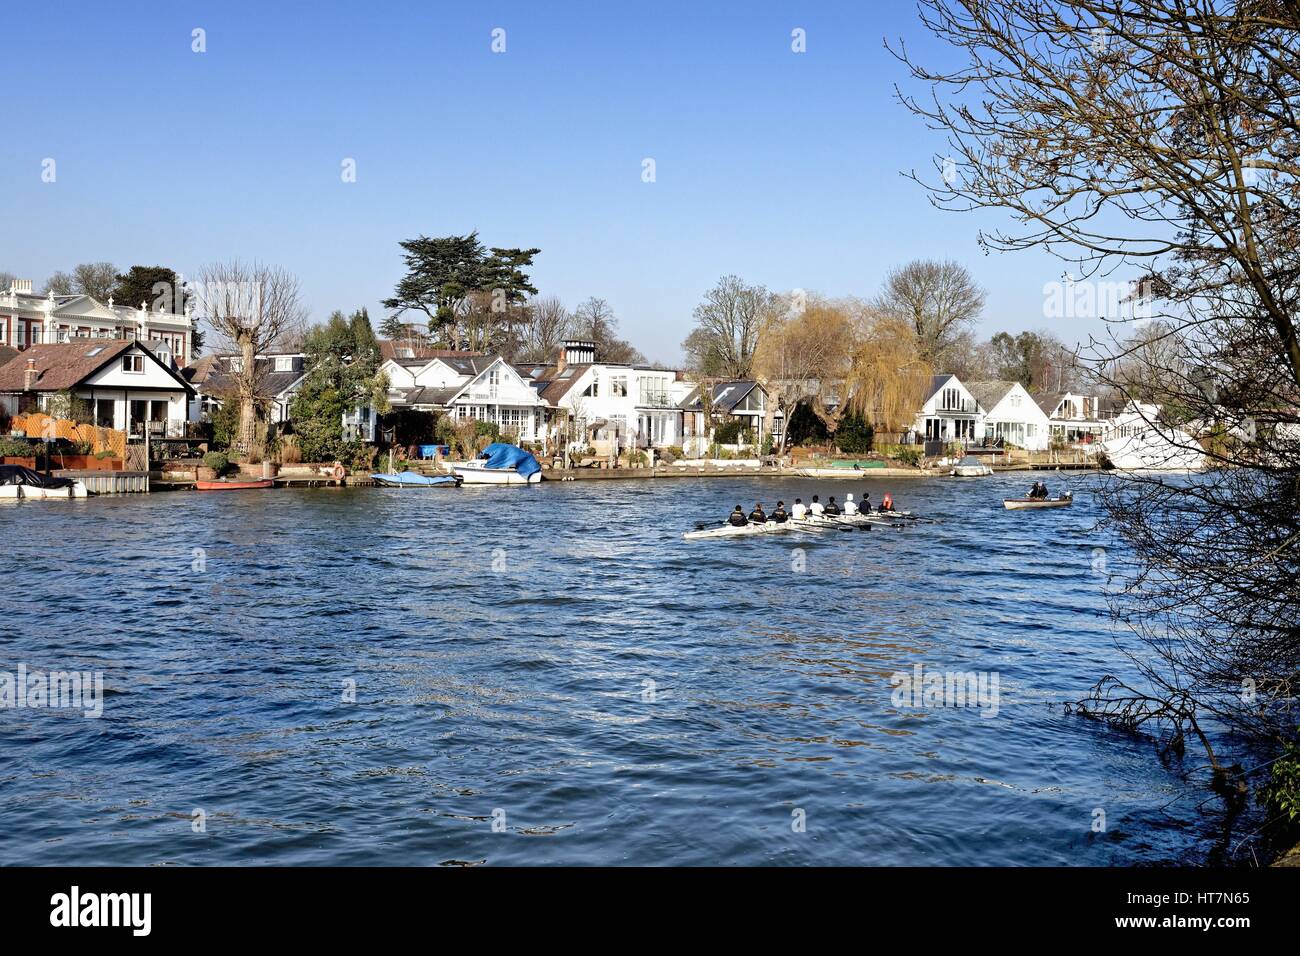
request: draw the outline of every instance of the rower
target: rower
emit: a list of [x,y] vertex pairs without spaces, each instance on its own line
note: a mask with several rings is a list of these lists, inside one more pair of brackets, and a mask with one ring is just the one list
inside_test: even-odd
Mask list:
[[894,505],[892,495],[887,491],[882,498],[880,509],[881,512],[892,512],[894,509]]
[[737,504],[734,510],[727,519],[729,524],[733,526],[743,526],[747,525],[748,521],[740,505]]
[[862,496],[862,500],[858,508],[861,513],[868,514],[872,511],[872,507],[869,492],[864,492]]
[[823,515],[825,511],[824,505],[820,503],[818,495],[813,495],[811,502],[808,509],[812,516],[818,517]]
[[843,514],[846,516],[852,516],[858,514],[858,507],[854,500],[852,493],[847,493],[845,501],[843,505]]
[[823,512],[828,516],[837,517],[841,514],[841,508],[836,502],[834,496],[830,496]]
[[792,517],[796,520],[801,520],[806,517],[808,509],[802,502],[802,498],[796,498],[792,508]]
[[756,502],[753,511],[751,511],[748,517],[748,522],[759,524],[765,524],[768,519],[764,512],[760,502]]
[[784,501],[778,501],[775,509],[770,518],[777,523],[783,523],[787,521],[789,517],[784,505]]

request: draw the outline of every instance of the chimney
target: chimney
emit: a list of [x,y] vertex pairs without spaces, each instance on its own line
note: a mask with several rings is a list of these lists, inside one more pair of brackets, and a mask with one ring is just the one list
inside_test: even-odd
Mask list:
[[595,363],[595,350],[596,346],[594,341],[580,340],[566,340],[562,346],[564,353],[564,364],[589,365]]
[[555,358],[556,370],[556,375],[564,370],[567,364],[566,359],[566,347],[562,344],[556,347],[556,354]]
[[23,391],[29,391],[33,390],[39,376],[36,366],[36,361],[32,358],[28,358],[24,372],[24,380]]
[[21,293],[32,294],[33,281],[29,279],[12,279],[10,287],[10,293]]

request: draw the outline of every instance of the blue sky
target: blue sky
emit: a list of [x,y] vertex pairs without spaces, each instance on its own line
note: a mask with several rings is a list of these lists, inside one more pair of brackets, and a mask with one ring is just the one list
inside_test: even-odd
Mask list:
[[[990,293],[983,332],[1052,326],[1043,316],[1043,283],[1059,278],[1064,265],[1039,253],[985,256],[976,245],[976,230],[994,216],[939,212],[900,170],[927,169],[944,142],[896,103],[893,86],[909,80],[881,41],[902,36],[912,48],[948,55],[923,33],[910,3],[461,3],[9,2],[6,6],[6,134],[0,156],[0,198],[9,221],[0,244],[0,269],[42,282],[51,272],[88,260],[170,265],[190,275],[204,263],[238,256],[283,265],[299,275],[315,318],[366,305],[375,321],[402,270],[399,239],[478,230],[487,245],[540,246],[533,282],[573,306],[591,294],[610,300],[626,335],[652,359],[675,361],[701,295],[726,272],[778,289],[804,288],[831,295],[875,293],[889,267],[923,256],[965,263]],[[1070,342],[1090,330],[1075,323],[1054,329]],[[790,51],[794,28],[806,30],[807,53]],[[206,30],[207,53],[191,52],[193,29]],[[491,52],[493,29],[505,29],[506,53]],[[57,182],[41,182],[46,157],[57,161]],[[342,182],[341,163],[356,161],[357,182]],[[641,181],[644,158],[656,163],[656,182]]]

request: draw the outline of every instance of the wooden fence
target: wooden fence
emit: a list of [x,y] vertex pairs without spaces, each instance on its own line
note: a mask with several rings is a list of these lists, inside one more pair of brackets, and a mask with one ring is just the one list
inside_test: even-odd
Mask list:
[[127,435],[122,431],[101,427],[68,419],[57,419],[39,412],[12,416],[11,431],[21,431],[29,437],[46,440],[63,439],[73,442],[85,442],[91,446],[91,454],[108,451],[118,458],[126,458]]

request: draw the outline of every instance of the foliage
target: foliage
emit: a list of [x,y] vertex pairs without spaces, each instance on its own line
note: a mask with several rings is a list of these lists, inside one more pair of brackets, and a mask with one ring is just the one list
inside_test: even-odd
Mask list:
[[382,303],[398,315],[411,309],[427,315],[430,331],[454,347],[491,347],[509,336],[511,323],[523,319],[518,308],[528,296],[538,293],[526,272],[540,248],[485,248],[475,232],[465,235],[434,238],[423,236],[401,242],[407,272],[397,285],[394,295]]
[[152,311],[160,310],[180,314],[184,312],[186,294],[178,275],[174,270],[164,266],[149,266],[133,265],[126,273],[116,275],[111,293],[116,305],[137,308],[143,303]]
[[850,405],[868,421],[886,431],[901,431],[914,421],[917,410],[925,401],[931,382],[931,366],[925,356],[920,339],[907,321],[887,314],[873,314],[866,318],[861,329],[845,387],[851,397]]
[[1031,391],[1055,391],[1076,384],[1077,374],[1075,357],[1053,334],[1043,331],[1024,331],[1014,336],[1004,331],[993,335],[987,344],[992,378],[1018,382]]
[[203,466],[209,468],[216,472],[218,476],[222,475],[229,467],[230,463],[226,454],[219,451],[210,451],[203,456]]
[[210,417],[213,435],[212,444],[221,449],[228,449],[236,439],[238,433],[240,416],[238,402],[227,400],[214,410]]
[[25,458],[35,456],[35,446],[30,442],[24,439],[12,438],[0,438],[0,457],[18,457]]
[[1259,793],[1259,801],[1274,814],[1284,816],[1290,824],[1300,821],[1300,743],[1293,739],[1284,743],[1282,754],[1273,762],[1269,779]]
[[714,441],[718,444],[746,444],[749,440],[750,430],[744,420],[732,417],[726,419],[717,426],[714,433]]
[[693,316],[696,327],[683,343],[689,369],[703,377],[743,380],[751,376],[760,327],[777,305],[777,297],[761,285],[749,285],[733,274],[722,277],[694,310]]
[[929,364],[942,364],[961,333],[973,327],[981,315],[987,295],[966,268],[953,261],[917,260],[891,270],[886,277],[884,287],[874,302],[875,309],[880,315],[910,326],[916,341],[920,359]]
[[834,434],[835,445],[843,452],[849,454],[865,454],[872,451],[874,436],[874,428],[857,413],[851,412],[841,419]]
[[922,458],[922,446],[901,444],[882,444],[876,449],[878,453],[887,459],[893,460],[909,466],[919,466]]
[[379,371],[380,359],[378,343],[364,308],[347,317],[338,311],[333,312],[324,324],[313,327],[306,335],[303,345],[308,370],[293,399],[290,415],[304,460],[316,462],[342,460],[350,453],[343,439],[343,416],[364,405],[383,413],[387,410],[387,380]]

